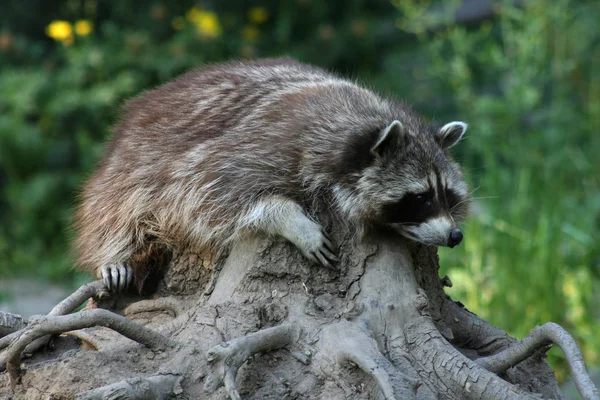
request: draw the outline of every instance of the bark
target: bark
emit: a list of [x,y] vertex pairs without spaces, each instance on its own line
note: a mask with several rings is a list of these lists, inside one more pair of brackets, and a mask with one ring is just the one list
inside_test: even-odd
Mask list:
[[[411,244],[388,234],[373,234],[360,243],[334,235],[341,244],[338,270],[311,265],[289,244],[280,239],[250,238],[215,256],[176,253],[153,298],[124,297],[116,299],[97,298],[103,288],[96,283],[77,292],[66,304],[81,302],[81,296],[97,295],[90,307],[103,307],[62,316],[73,308],[61,306],[56,314],[24,321],[16,316],[5,317],[7,328],[0,343],[8,370],[0,375],[0,397],[11,394],[13,399],[72,398],[90,399],[103,398],[137,399],[158,398],[239,399],[513,399],[562,398],[553,374],[543,357],[550,343],[558,344],[566,354],[581,392],[585,399],[599,399],[598,391],[589,380],[580,353],[572,338],[555,324],[544,325],[519,342],[476,316],[444,294],[444,285],[450,285],[450,278],[438,278],[438,261],[435,248]],[[23,350],[39,337],[68,331],[68,335],[56,336],[27,359]]]

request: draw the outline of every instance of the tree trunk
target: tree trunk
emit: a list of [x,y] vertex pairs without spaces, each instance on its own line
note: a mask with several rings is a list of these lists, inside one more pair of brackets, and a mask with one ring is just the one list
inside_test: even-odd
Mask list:
[[[542,356],[550,343],[555,341],[568,352],[573,340],[557,326],[545,326],[527,341],[519,342],[477,317],[445,294],[442,285],[450,280],[439,280],[436,248],[412,244],[395,235],[375,233],[360,243],[339,236],[341,261],[336,270],[310,265],[293,246],[280,239],[250,238],[234,245],[230,251],[212,259],[184,252],[175,255],[153,299],[128,298],[96,300],[95,305],[114,310],[128,319],[103,320],[91,310],[65,316],[29,320],[25,333],[0,341],[0,348],[9,346],[0,357],[7,361],[7,371],[0,375],[0,399],[12,393],[13,399],[99,399],[103,398],[136,399],[188,398],[193,399],[471,399],[562,398],[553,373]],[[60,332],[71,322],[73,331],[53,339],[47,347],[21,363],[22,348],[35,339],[53,332],[49,321],[62,322]],[[598,398],[597,390],[588,382],[575,348],[572,369],[580,375],[581,390],[586,398]],[[91,317],[99,326],[81,329]],[[555,332],[564,333],[566,338],[553,340]],[[165,340],[155,340],[154,333],[161,333]]]

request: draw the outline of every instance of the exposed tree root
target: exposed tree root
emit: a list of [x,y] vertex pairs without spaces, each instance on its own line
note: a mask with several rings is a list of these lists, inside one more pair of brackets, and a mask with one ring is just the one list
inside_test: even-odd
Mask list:
[[406,327],[406,339],[409,353],[415,358],[421,377],[431,379],[432,375],[437,377],[438,381],[446,387],[448,398],[482,400],[511,399],[538,399],[536,395],[525,391],[503,380],[497,376],[482,368],[449,345],[426,315],[411,321]]
[[[66,315],[70,313],[80,306],[90,298],[104,293],[105,287],[101,279],[93,282],[83,285],[77,290],[55,306],[48,315],[49,317],[56,316]],[[18,337],[23,333],[19,331],[25,328],[28,322],[19,315],[0,312],[0,317],[5,316],[6,326],[10,325],[11,333],[5,336],[0,334],[0,351],[8,346]],[[33,353],[46,344],[50,338],[49,334],[36,339],[27,345],[23,352],[29,354]],[[0,362],[0,371],[4,370],[6,366],[5,362]],[[57,333],[63,333],[63,331]]]
[[[21,333],[21,331],[17,331],[7,335],[0,339],[0,351],[9,346]],[[3,371],[2,365],[0,363],[0,371]],[[26,328],[21,328],[24,329]]]
[[22,317],[21,315],[3,312],[0,312],[0,339],[11,333],[17,331],[21,329],[27,325],[27,320]]
[[88,331],[83,329],[84,330],[75,330],[63,333],[63,335],[70,336],[74,337],[78,339],[82,342],[82,348],[95,350],[96,351],[100,350],[102,346],[95,336]]
[[160,334],[114,313],[101,309],[93,309],[66,316],[47,316],[32,318],[26,328],[16,333],[18,334],[6,350],[4,356],[0,361],[0,365],[6,364],[13,391],[17,382],[20,369],[21,355],[27,346],[35,340],[46,335],[58,334],[69,331],[97,326],[106,326],[135,341],[155,350],[163,350],[174,345],[174,343]]
[[241,366],[248,358],[257,353],[275,350],[294,343],[298,340],[299,334],[299,329],[293,325],[282,325],[255,332],[243,337],[219,344],[208,351],[207,358],[211,366],[211,370],[205,381],[204,390],[211,394],[222,385],[224,385],[227,393],[231,400],[240,400],[240,396],[235,385],[235,379],[238,370]]
[[[60,316],[69,314],[83,304],[89,299],[97,295],[106,289],[102,280],[98,280],[93,282],[83,285],[72,294],[58,304],[49,312],[48,316]],[[31,343],[25,348],[24,352],[30,354],[36,351],[47,344],[50,339],[50,334],[37,339]]]
[[141,400],[160,400],[172,398],[173,394],[178,394],[182,392],[181,383],[182,377],[174,374],[163,374],[142,378],[134,378],[123,380],[119,382],[91,390],[77,395],[77,400],[93,400],[116,399]]
[[[433,322],[430,312],[431,306],[425,291],[419,286],[417,278],[411,270],[398,270],[392,260],[400,261],[409,260],[410,255],[397,244],[382,239],[381,244],[390,248],[383,249],[366,271],[362,279],[362,289],[359,297],[364,305],[364,312],[355,319],[363,323],[371,329],[371,336],[378,339],[380,348],[387,350],[391,363],[397,367],[406,361],[406,354],[410,357],[410,363],[424,384],[429,386],[433,393],[444,393],[444,397],[450,399],[518,399],[537,398],[532,394],[521,390],[480,367],[453,347],[449,345]],[[435,274],[432,278],[441,288],[441,283]],[[420,395],[416,398],[429,398],[427,394]],[[411,375],[407,371],[403,371],[403,375]],[[382,342],[379,338],[386,338]]]
[[69,314],[83,304],[90,298],[102,293],[106,290],[105,286],[102,280],[97,280],[83,285],[72,294],[55,306],[47,316],[57,316]]
[[386,400],[405,400],[416,399],[416,390],[421,385],[420,381],[402,373],[385,357],[379,349],[375,340],[369,336],[365,330],[360,328],[355,324],[348,321],[344,321],[329,327],[322,332],[321,340],[323,349],[329,357],[333,357],[340,365],[349,362],[356,364],[359,368],[374,379],[377,383],[383,395]]
[[172,297],[164,297],[150,300],[144,300],[136,302],[130,305],[124,310],[125,316],[131,317],[135,314],[160,311],[161,312],[168,312],[171,316],[176,317],[183,313],[182,302]]
[[[468,310],[461,303],[453,301],[443,290],[443,283],[437,278],[439,266],[437,252],[426,246],[418,246],[413,252],[415,259],[415,273],[419,286],[424,289],[430,301],[428,310],[437,329],[445,338],[471,360],[495,354],[502,351],[517,341],[501,329],[490,324]],[[513,368],[507,370],[504,378],[516,385],[529,388],[530,391],[540,393],[546,398],[561,398],[560,391],[552,370],[546,362],[541,359],[542,354],[536,353]]]
[[[191,265],[173,271],[194,272],[190,277],[177,275],[177,289],[187,294],[182,282],[202,275],[210,289],[198,286],[196,295],[170,297],[166,281],[161,298],[130,304],[124,314],[156,328],[160,333],[100,308],[63,316],[34,317],[23,328],[0,339],[0,348],[8,346],[4,354],[10,378],[0,383],[0,395],[10,395],[9,381],[15,400],[30,400],[41,393],[79,399],[121,398],[138,399],[160,399],[179,394],[188,398],[220,399],[224,393],[231,399],[241,399],[235,381],[256,398],[278,398],[327,399],[383,397],[387,400],[480,399],[562,399],[552,372],[541,357],[549,343],[558,343],[567,355],[575,380],[585,399],[600,400],[587,375],[578,348],[565,331],[552,323],[536,329],[520,342],[476,316],[444,294],[444,287],[451,284],[449,278],[439,280],[435,248],[406,245],[402,240],[386,234],[360,244],[345,245],[339,274],[302,264],[304,260],[285,243],[275,242],[266,248],[258,238],[237,244],[223,261],[214,267],[211,283]],[[30,360],[20,388],[15,392],[21,355],[38,338],[62,332],[78,337],[99,352],[74,350],[72,341],[56,342],[72,352],[61,356],[59,347]],[[53,309],[53,313],[68,313],[90,296],[98,296],[104,286],[96,282],[84,287]],[[278,352],[276,370],[271,359],[257,358],[251,367],[240,368],[252,355],[290,346],[290,352]],[[151,348],[167,350],[153,353],[119,338],[119,333]],[[108,326],[111,330],[85,330],[97,326]],[[119,370],[107,367],[106,362],[115,362]],[[274,327],[244,335],[266,325]],[[109,306],[124,307],[126,302],[115,302]],[[15,329],[19,322],[4,323]],[[222,343],[224,337],[238,338]],[[64,383],[72,390],[65,394]],[[81,370],[88,378],[81,381]],[[359,369],[344,367],[355,364]]]
[[492,354],[504,348],[515,341],[503,331],[491,325],[466,309],[462,304],[452,301],[444,291],[444,287],[452,285],[448,276],[438,279],[438,253],[427,246],[417,246],[414,250],[416,263],[415,270],[415,276],[418,286],[424,290],[429,301],[429,313],[437,328],[443,336],[457,346],[463,348],[467,348],[476,352],[478,356]]
[[542,326],[534,328],[530,334],[522,340],[511,345],[499,353],[486,357],[477,360],[477,364],[494,373],[499,374],[505,373],[508,369],[529,357],[540,350],[546,351],[551,344],[556,344],[562,349],[567,359],[572,373],[572,377],[576,386],[585,400],[600,400],[600,394],[587,373],[581,352],[571,335],[565,331],[562,327],[554,323],[547,323]]

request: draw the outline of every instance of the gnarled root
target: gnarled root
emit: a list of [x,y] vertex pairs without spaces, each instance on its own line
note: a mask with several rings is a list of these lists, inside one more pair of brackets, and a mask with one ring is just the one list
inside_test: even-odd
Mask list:
[[[82,286],[75,292],[55,306],[47,316],[57,316],[66,315],[70,313],[90,298],[98,294],[105,288],[103,282],[99,280]],[[0,350],[6,348],[15,338],[21,334],[19,331],[27,326],[28,322],[19,315],[0,312]],[[25,350],[26,353],[32,353],[46,344],[50,336],[43,336],[30,343]],[[2,330],[3,326],[6,328],[4,334]],[[2,367],[0,364],[0,371],[2,371]]]
[[65,315],[70,313],[80,306],[90,298],[93,297],[106,290],[106,289],[102,280],[97,280],[83,285],[72,294],[55,306],[47,316],[54,316]]
[[115,399],[146,400],[159,400],[172,398],[173,394],[177,394],[182,392],[181,384],[182,376],[173,374],[163,374],[142,378],[133,378],[120,381],[116,383],[97,388],[77,395],[77,400],[92,400]]
[[131,317],[136,314],[154,312],[166,312],[175,318],[184,312],[184,307],[182,307],[182,301],[171,297],[164,297],[150,300],[144,300],[138,301],[128,306],[124,311],[124,312],[127,317]]
[[13,391],[18,379],[21,359],[21,354],[30,343],[43,336],[96,326],[106,326],[135,341],[153,349],[162,350],[173,346],[173,342],[160,334],[114,313],[101,309],[94,309],[64,316],[47,316],[31,318],[27,328],[9,335],[14,339],[6,350],[4,356],[0,361],[0,366],[6,365]]
[[581,352],[571,335],[565,331],[562,327],[554,323],[547,323],[542,326],[534,328],[530,334],[522,340],[511,345],[502,351],[496,354],[476,360],[477,364],[496,374],[500,374],[505,373],[508,369],[531,356],[540,350],[545,352],[549,348],[552,343],[557,344],[564,352],[570,367],[572,373],[572,377],[576,386],[585,400],[600,400],[600,394],[587,373]]
[[448,344],[448,343],[436,329],[430,318],[426,315],[410,321],[405,327],[405,333],[404,337],[407,352],[413,357],[416,367],[424,378],[427,377],[436,376],[438,381],[447,388],[448,398],[475,399],[482,400],[505,399],[535,399],[539,397],[505,381],[481,367]]
[[22,317],[21,315],[3,312],[0,312],[0,338],[2,338],[9,334],[21,329],[27,325],[27,320]]
[[503,375],[512,383],[551,398],[559,397],[560,393],[552,371],[548,365],[539,358],[545,355],[548,344],[555,343],[561,347],[567,356],[577,386],[583,397],[597,399],[598,394],[585,369],[580,350],[570,335],[559,326],[552,323],[534,329],[531,334],[519,343],[505,332],[491,325],[466,309],[462,304],[449,300],[443,290],[443,284],[437,278],[438,269],[437,254],[430,249],[422,246],[415,253],[416,264],[415,269],[418,283],[426,292],[429,299],[438,307],[430,307],[429,310],[437,328],[444,337],[480,366],[493,373]]
[[[87,284],[82,285],[79,289],[55,306],[48,315],[48,317],[65,315],[70,313],[90,298],[98,295],[106,289],[101,279]],[[0,351],[13,343],[22,335],[22,331],[27,327],[28,321],[24,320],[20,315],[4,313],[0,313],[0,327],[6,326],[6,331],[3,336],[0,330]],[[22,352],[29,354],[33,353],[43,346],[48,342],[50,335],[44,335],[30,342]],[[6,366],[4,359],[0,359],[0,372],[4,370]],[[62,333],[66,331],[61,331],[57,333]]]
[[329,327],[322,334],[322,349],[328,356],[333,358],[341,365],[347,362],[355,363],[358,367],[376,381],[383,395],[386,400],[407,399],[416,399],[416,390],[420,385],[420,381],[402,373],[381,353],[375,340],[369,336],[365,330],[348,321],[344,321]]
[[233,400],[239,400],[240,396],[235,386],[235,379],[238,370],[247,359],[257,353],[275,350],[294,343],[299,339],[299,329],[295,326],[290,324],[288,325],[282,325],[262,330],[221,344],[214,347],[208,351],[207,357],[212,370],[207,376],[205,382],[204,390],[211,393],[218,389],[222,385],[224,385],[229,398]]
[[[100,280],[99,280],[83,285],[72,294],[55,306],[47,316],[58,316],[70,314],[72,312],[92,297],[97,295],[105,289],[104,283]],[[47,344],[50,339],[50,335],[46,335],[35,340],[27,346],[24,352],[30,354],[35,352],[39,349]]]
[[[361,280],[361,291],[355,301],[362,303],[363,312],[353,318],[352,323],[369,330],[368,336],[374,339],[381,354],[377,360],[387,356],[391,365],[397,370],[402,367],[401,373],[423,381],[423,385],[411,396],[421,399],[436,398],[429,393],[444,393],[444,397],[450,399],[513,399],[536,398],[536,395],[526,392],[484,369],[449,344],[433,321],[430,311],[432,308],[428,294],[418,283],[418,278],[409,268],[399,269],[396,265],[411,265],[411,258],[406,249],[391,241],[381,238],[382,249],[377,256],[373,257]],[[436,285],[441,286],[437,274],[430,274]],[[402,398],[410,398],[408,393],[402,393]]]

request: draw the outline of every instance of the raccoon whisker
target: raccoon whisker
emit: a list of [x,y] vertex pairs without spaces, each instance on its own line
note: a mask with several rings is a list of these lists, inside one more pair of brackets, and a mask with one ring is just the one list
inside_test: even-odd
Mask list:
[[496,199],[501,197],[499,196],[484,196],[480,197],[476,197],[469,199],[464,200],[459,202],[452,207],[449,211],[451,213],[459,206],[465,203],[469,202],[473,200],[488,199]]
[[482,170],[486,168],[486,166],[478,166],[480,167],[464,168],[464,169],[469,172],[477,171]]
[[481,184],[471,190],[469,193],[469,195],[471,195],[481,188]]
[[418,223],[416,222],[407,222],[403,223],[393,223],[394,226],[407,227],[412,227],[418,225]]
[[452,213],[455,209],[461,205],[469,202],[471,200],[464,200],[462,201],[461,201],[456,204],[451,208],[449,209],[449,213]]
[[420,239],[419,236],[413,233],[411,233],[405,232],[404,235],[411,239],[419,241],[418,240]]

